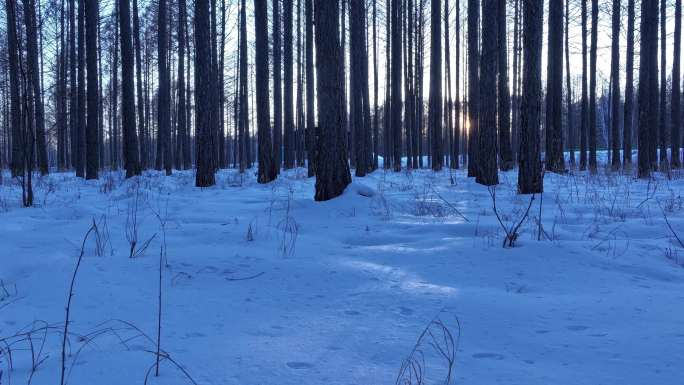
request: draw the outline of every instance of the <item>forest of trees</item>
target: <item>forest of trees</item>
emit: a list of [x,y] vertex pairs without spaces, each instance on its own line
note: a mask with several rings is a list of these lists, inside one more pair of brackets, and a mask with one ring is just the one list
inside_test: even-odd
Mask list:
[[[351,171],[359,178],[380,167],[395,171],[426,167],[436,170],[464,167],[481,185],[497,185],[500,172],[518,168],[518,190],[522,195],[543,192],[543,172],[564,173],[576,169],[596,173],[601,165],[598,154],[606,153],[607,171],[635,171],[640,179],[681,167],[681,0],[283,0],[6,0],[0,37],[0,169],[7,169],[23,186],[25,206],[32,205],[32,176],[71,170],[84,179],[97,179],[104,171],[124,169],[127,178],[152,168],[170,175],[176,170],[195,169],[197,187],[213,186],[217,170],[228,168],[257,173],[258,183],[272,182],[284,168],[306,167],[308,176],[316,178],[315,200],[327,200],[340,195],[351,181]],[[639,154],[633,166],[632,150]]]

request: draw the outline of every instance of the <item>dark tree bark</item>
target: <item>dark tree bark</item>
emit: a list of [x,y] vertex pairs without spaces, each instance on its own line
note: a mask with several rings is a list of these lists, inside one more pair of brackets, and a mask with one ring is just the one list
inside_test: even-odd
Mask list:
[[22,125],[20,97],[19,60],[19,42],[17,34],[16,9],[16,4],[15,0],[6,0],[7,39],[9,66],[10,94],[11,127],[12,135],[12,149],[11,160],[12,176],[16,177],[22,174],[24,169],[24,144],[22,131],[21,129]]
[[103,75],[102,54],[102,45],[101,21],[98,24],[98,48],[97,52],[98,70],[98,82],[99,86],[98,97],[98,146],[99,166],[99,170],[103,170],[106,164],[105,158],[104,141],[104,99],[103,95],[104,89]]
[[624,106],[623,148],[623,167],[627,168],[631,167],[632,161],[632,144],[634,87],[633,83],[634,61],[634,40],[635,14],[635,0],[628,0],[627,31],[626,73],[625,99]]
[[460,79],[461,42],[460,0],[456,0],[455,8],[456,12],[455,19],[456,48],[455,79],[455,119],[452,166],[457,169],[460,167],[460,153],[461,119]]
[[450,39],[449,28],[450,9],[449,8],[449,0],[445,0],[443,9],[444,13],[443,17],[444,21],[444,64],[446,76],[446,88],[444,91],[444,109],[445,113],[444,120],[446,139],[446,161],[449,168],[453,168],[453,113],[452,83],[451,66]]
[[392,162],[392,150],[391,145],[392,141],[391,124],[391,61],[391,22],[393,19],[391,8],[391,1],[385,0],[386,10],[386,26],[385,31],[386,35],[385,44],[385,98],[383,110],[384,119],[383,130],[383,169],[390,169]]
[[413,79],[414,75],[412,58],[413,46],[413,0],[405,0],[404,9],[405,16],[401,19],[404,21],[404,55],[403,59],[404,65],[404,126],[406,149],[407,166],[410,170],[415,167],[413,162],[412,145],[411,147],[414,126],[415,124],[415,95],[413,87]]
[[[88,110],[86,132],[86,179],[97,179],[99,166],[98,145],[98,120],[99,98],[97,57],[97,32],[99,16],[98,0],[86,0],[85,5],[85,28],[86,44],[87,76],[87,106]],[[131,95],[132,93],[132,70],[131,72]],[[132,66],[132,48],[131,50],[131,64]],[[132,116],[134,117],[134,111],[131,109]]]
[[508,55],[506,5],[505,1],[497,1],[498,49],[498,94],[499,98],[498,111],[499,141],[499,155],[500,167],[502,171],[507,171],[512,169],[514,165],[511,147],[510,130],[510,110],[511,106],[510,99],[510,91],[508,77]]
[[367,118],[368,82],[367,78],[368,72],[368,58],[365,39],[366,33],[365,21],[366,17],[366,12],[363,0],[350,0],[350,60],[351,92],[351,124],[355,142],[354,147],[355,153],[356,177],[364,177],[369,168],[369,160],[367,156],[367,145],[366,140],[369,128]]
[[588,48],[587,39],[587,22],[588,18],[587,11],[587,4],[588,0],[581,0],[581,13],[582,35],[582,89],[581,112],[580,139],[580,170],[586,170],[587,164],[587,134],[589,123],[589,110],[588,87],[587,78],[588,80],[587,57]]
[[480,87],[479,82],[479,32],[480,0],[468,0],[468,13],[467,17],[468,27],[467,36],[468,58],[468,111],[469,115],[468,150],[468,177],[476,177],[478,169],[477,164],[478,161],[477,156],[478,147],[477,142],[479,115],[480,108],[479,103],[480,99],[479,94]]
[[598,0],[592,0],[592,22],[591,45],[590,55],[589,82],[589,130],[588,134],[589,148],[589,170],[594,174],[597,170],[597,129],[596,82],[597,48],[598,26]]
[[669,167],[667,153],[667,142],[668,132],[666,111],[667,101],[667,71],[666,67],[667,61],[667,40],[666,17],[667,0],[661,0],[660,5],[660,93],[658,131],[659,157],[659,161],[661,170],[667,170]]
[[69,7],[69,91],[69,124],[71,148],[71,164],[78,174],[78,161],[80,157],[78,150],[78,116],[77,112],[78,108],[77,85],[77,64],[76,41],[76,4],[75,0],[69,0]]
[[347,24],[346,19],[347,11],[346,11],[348,0],[341,0],[340,5],[341,5],[340,24],[340,57],[339,66],[342,95],[341,101],[342,125],[346,133],[347,141],[348,159],[350,159],[352,167],[354,166],[354,160],[351,154],[353,150],[353,143],[351,139],[351,134],[349,130],[349,120],[347,106],[348,105],[347,100],[346,67],[346,38],[347,34],[346,32]]
[[275,179],[276,175],[272,162],[269,101],[269,68],[268,53],[269,49],[268,44],[268,13],[266,0],[255,0],[254,4],[255,8],[256,68],[256,91],[257,121],[259,156],[258,169],[258,175],[257,179],[259,183],[267,183]]
[[[280,0],[272,0],[273,4],[273,59],[274,107],[274,122],[273,145],[274,155],[273,166],[276,170],[276,174],[280,173],[280,168],[283,162],[282,151],[282,110],[283,106],[282,97],[282,83],[281,79],[282,66],[281,43],[281,16],[279,8]],[[307,25],[307,32],[313,34],[313,25]],[[310,9],[311,15],[311,20],[313,20],[312,11],[314,10]],[[312,42],[311,53],[313,56],[313,44]],[[313,66],[313,63],[307,63],[307,66]],[[311,97],[311,103],[313,103],[313,94]],[[309,96],[307,93],[307,104]],[[313,0],[308,0],[309,3]],[[309,78],[307,76],[307,83]]]
[[574,122],[573,100],[570,65],[570,51],[569,47],[570,33],[569,27],[570,11],[569,4],[570,6],[570,1],[566,0],[565,7],[565,57],[566,79],[566,88],[567,96],[566,94],[567,126],[567,131],[569,155],[569,159],[571,167],[574,168],[576,163],[575,158],[576,136]]
[[251,163],[248,150],[249,146],[249,132],[248,109],[248,71],[247,48],[246,6],[246,0],[241,0],[240,23],[240,36],[239,59],[239,101],[238,105],[239,111],[238,115],[239,123],[239,144],[240,172],[244,172],[245,169],[249,167]]
[[189,160],[185,155],[188,144],[188,139],[187,124],[188,120],[187,115],[185,73],[186,24],[187,20],[186,9],[186,0],[179,0],[178,40],[178,78],[177,83],[178,91],[177,122],[178,130],[176,160],[181,169],[187,169],[191,167]]
[[28,91],[32,93],[32,102],[34,106],[34,115],[32,118],[35,125],[35,141],[38,165],[41,175],[48,175],[48,164],[45,129],[45,122],[42,93],[41,80],[41,73],[39,65],[38,38],[38,28],[36,20],[36,8],[34,0],[24,0],[24,19],[26,26],[27,52],[27,65],[29,70],[31,89]]
[[[140,26],[138,4],[138,0],[133,0],[133,34],[135,46],[136,75],[137,99],[137,108],[140,152],[140,167],[143,171],[148,168],[148,151],[146,122],[144,108],[144,103],[145,105],[143,90],[142,69],[143,65],[141,56]],[[185,7],[179,5],[180,9],[184,11]]]
[[652,150],[655,146],[656,138],[655,134],[658,126],[658,80],[657,76],[658,16],[658,2],[651,0],[641,0],[641,28],[640,57],[638,91],[638,127],[639,131],[638,154],[638,177],[643,178],[649,178],[655,159],[652,155]]
[[284,168],[289,169],[295,167],[294,130],[293,91],[293,0],[283,0],[284,47],[283,51],[284,67],[284,89],[283,105],[284,111]]
[[215,170],[213,162],[213,134],[211,128],[211,115],[212,103],[211,98],[214,79],[211,72],[211,61],[209,0],[195,0],[194,14],[195,44],[195,98],[196,120],[196,187],[207,187],[215,184]]
[[[424,8],[425,0],[420,0],[418,7],[417,13],[416,62],[415,69],[416,77],[414,89],[416,92],[416,109],[415,113],[416,117],[414,132],[414,136],[417,142],[414,153],[417,158],[418,167],[423,168],[423,160],[424,148],[423,144],[424,132],[424,68],[424,57],[425,35],[424,31],[425,21]],[[415,166],[415,157],[414,164]]]
[[[111,118],[110,125],[110,168],[118,171],[119,161],[118,129],[119,125],[118,121],[119,117],[118,109],[119,93],[119,82],[118,78],[119,62],[119,37],[118,20],[119,16],[118,5],[117,1],[115,7],[114,34],[115,36],[114,43],[111,48],[112,52],[111,78],[110,82],[111,88],[110,104],[111,108],[110,114]],[[161,146],[162,141],[157,140],[158,145],[157,160],[161,161],[162,157]]]
[[401,171],[401,156],[402,112],[401,89],[402,70],[401,17],[401,0],[392,0],[391,7],[391,84],[390,83],[391,91],[391,122],[393,157],[393,167],[396,172]]
[[122,119],[124,166],[127,178],[140,174],[138,141],[136,131],[136,118],[135,101],[134,78],[134,55],[130,24],[131,16],[129,0],[119,0],[119,9],[120,13],[119,22],[121,34],[120,40],[121,44],[122,66]]
[[65,0],[61,0],[60,11],[60,27],[58,67],[58,76],[57,121],[58,134],[57,139],[58,170],[63,171],[67,169],[67,158],[68,154],[67,145],[68,142],[67,137],[67,67],[66,31],[65,24],[66,17],[65,10]]
[[681,118],[681,96],[680,79],[681,35],[681,0],[676,0],[675,5],[674,47],[674,53],[672,71],[672,85],[671,108],[671,117],[672,121],[671,132],[671,168],[681,168],[680,150],[681,136],[680,132]]
[[373,71],[374,75],[373,77],[374,81],[373,88],[374,96],[373,119],[373,169],[377,169],[379,166],[379,132],[378,97],[378,85],[379,81],[378,76],[378,60],[377,56],[378,52],[377,47],[377,0],[372,0],[372,26],[373,32],[372,36],[373,44],[372,42],[373,50]]
[[338,0],[315,0],[315,12],[314,19],[316,27],[315,39],[316,39],[317,97],[320,136],[318,142],[318,158],[316,162],[316,185],[315,200],[322,201],[332,199],[342,194],[347,185],[352,181],[346,157],[346,133],[342,122],[341,103],[342,93],[340,75],[339,8]]
[[297,34],[296,42],[297,50],[297,82],[296,105],[296,146],[296,163],[298,167],[305,167],[305,161],[306,157],[305,152],[306,148],[304,135],[305,129],[304,96],[303,90],[304,86],[304,79],[302,33],[301,27],[302,21],[302,4],[301,6],[302,0],[297,0],[296,14],[297,14],[296,28]]
[[224,149],[223,144],[224,137],[219,123],[220,111],[219,87],[218,50],[217,7],[216,0],[210,0],[210,40],[211,46],[210,50],[211,58],[211,70],[213,81],[211,89],[212,110],[211,111],[211,126],[213,131],[214,139],[213,143],[214,145],[213,154],[214,152],[213,164],[216,171],[220,168],[224,157],[223,152]]
[[476,179],[477,183],[489,186],[498,184],[498,177],[496,160],[497,110],[496,96],[497,92],[496,80],[498,71],[497,64],[497,36],[498,32],[497,19],[497,0],[483,0],[482,35],[481,61],[479,86],[480,90],[480,112],[478,128],[478,150]]
[[78,147],[78,160],[76,170],[76,175],[80,177],[86,177],[85,173],[86,151],[86,98],[86,69],[85,14],[85,0],[79,0],[78,17],[78,88],[78,131],[77,135]]
[[520,71],[521,63],[521,37],[522,33],[521,29],[521,0],[514,0],[514,24],[513,61],[513,86],[512,109],[512,146],[513,158],[517,163],[519,147],[520,127],[520,101],[521,75]]
[[[221,0],[221,29],[219,45],[220,48],[218,52],[219,56],[218,63],[218,77],[216,86],[218,93],[218,108],[219,122],[218,126],[220,135],[220,168],[228,168],[228,151],[227,138],[225,130],[225,87],[224,83],[225,77],[225,57],[226,35],[226,0]],[[185,140],[187,140],[189,136],[189,130],[186,130]]]
[[546,167],[549,171],[560,173],[565,171],[563,151],[562,118],[562,104],[563,42],[563,0],[554,0],[549,3],[549,24],[548,43],[547,76],[546,115]]
[[540,117],[542,39],[543,29],[542,21],[543,17],[543,0],[523,0],[523,75],[521,109],[521,140],[519,154],[519,166],[518,189],[520,194],[533,194],[543,192],[543,184],[540,151],[539,125]]
[[[313,0],[305,0],[305,53],[306,57],[305,61],[306,73],[306,131],[308,166],[308,176],[311,177],[315,175],[315,156],[316,140],[315,131],[316,129],[314,103],[315,105],[314,94],[315,81],[314,74],[314,48],[313,15]],[[274,51],[274,61],[275,59],[275,49]]]
[[430,87],[428,117],[429,130],[432,132],[432,168],[435,172],[441,170],[443,165],[443,159],[442,150],[443,146],[442,139],[442,62],[441,39],[441,0],[431,0],[431,46],[430,79]]
[[620,92],[620,79],[619,75],[620,59],[619,43],[620,25],[620,17],[621,7],[620,0],[613,0],[612,14],[612,36],[611,59],[611,126],[612,150],[611,169],[618,170],[621,162],[620,155],[620,142],[619,138],[620,130],[620,118],[619,118],[621,99]]
[[[158,31],[158,74],[159,78],[158,95],[157,121],[158,139],[161,144],[161,153],[163,160],[163,166],[167,175],[171,175],[172,168],[171,133],[170,110],[170,73],[168,65],[168,29],[167,0],[159,0],[157,25]],[[160,170],[162,165],[161,159],[157,159],[157,169]],[[210,107],[216,101],[211,100]]]

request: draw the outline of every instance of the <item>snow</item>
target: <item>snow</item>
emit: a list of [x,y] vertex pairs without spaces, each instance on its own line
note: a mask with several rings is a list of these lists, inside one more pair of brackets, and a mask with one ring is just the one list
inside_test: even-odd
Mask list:
[[[108,173],[99,181],[82,181],[67,173],[56,173],[36,181],[36,208],[20,208],[20,187],[7,176],[0,190],[0,329],[0,337],[12,344],[12,372],[5,344],[0,341],[0,384],[25,384],[33,371],[28,339],[11,336],[31,330],[37,368],[30,381],[34,385],[59,383],[61,338],[69,285],[84,235],[95,219],[102,243],[99,252],[94,237],[88,238],[71,305],[70,352],[66,362],[69,384],[142,384],[155,359],[160,250],[166,250],[162,282],[162,349],[199,384],[394,384],[401,366],[426,326],[436,317],[451,331],[456,348],[452,379],[455,384],[681,384],[681,368],[684,361],[684,253],[665,223],[663,211],[680,238],[684,238],[684,179],[680,173],[645,181],[621,174],[546,174],[544,197],[536,196],[513,248],[502,248],[505,234],[494,213],[490,192],[458,171],[375,172],[354,182],[340,198],[326,202],[313,202],[314,179],[300,169],[284,172],[280,179],[268,185],[258,185],[253,174],[219,171],[215,188],[197,189],[192,172],[176,172],[169,178],[153,171],[133,180],[124,180],[120,172]],[[516,195],[516,171],[503,173],[495,194],[499,216],[508,229],[514,227],[526,211],[530,197]],[[426,344],[422,344],[428,384],[442,384],[446,363]],[[191,384],[170,360],[162,360],[160,378],[150,373],[149,384]],[[137,195],[138,248],[151,238],[148,248],[129,259],[132,216]],[[541,241],[537,224],[543,199]]]

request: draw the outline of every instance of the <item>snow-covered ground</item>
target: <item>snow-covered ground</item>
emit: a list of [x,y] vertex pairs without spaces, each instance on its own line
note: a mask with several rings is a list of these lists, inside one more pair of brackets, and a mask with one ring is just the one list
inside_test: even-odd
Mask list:
[[[82,181],[69,174],[53,174],[36,182],[36,208],[20,208],[20,188],[6,176],[0,197],[0,383],[59,384],[62,334],[69,286],[85,234],[95,220],[99,231],[90,234],[74,286],[66,363],[69,384],[142,384],[155,359],[160,250],[167,251],[162,272],[161,348],[170,357],[162,361],[159,379],[150,373],[149,384],[191,384],[175,364],[183,368],[199,384],[269,385],[310,384],[378,385],[395,383],[400,367],[431,320],[435,320],[412,357],[425,368],[428,384],[442,384],[449,362],[429,344],[436,342],[449,359],[454,348],[453,384],[681,384],[684,361],[684,252],[665,223],[663,212],[684,241],[684,178],[678,174],[671,180],[660,174],[650,182],[623,175],[546,175],[544,197],[536,196],[513,248],[502,248],[505,234],[495,214],[491,193],[460,172],[378,172],[355,180],[342,197],[322,204],[313,201],[314,179],[306,179],[303,169],[287,171],[273,184],[258,185],[253,175],[219,172],[217,187],[196,189],[192,172],[177,172],[169,178],[153,172],[126,182],[120,173],[108,173],[100,181]],[[497,214],[510,230],[525,215],[531,197],[515,195],[516,172],[500,174],[502,183],[495,190]],[[135,220],[138,240],[135,258],[129,258]],[[454,340],[445,339],[444,324]]]

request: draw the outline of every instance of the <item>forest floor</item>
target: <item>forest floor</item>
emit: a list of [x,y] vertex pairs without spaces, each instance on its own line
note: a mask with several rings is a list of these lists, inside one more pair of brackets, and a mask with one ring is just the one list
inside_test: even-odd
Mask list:
[[[170,178],[154,172],[126,181],[120,172],[105,173],[99,181],[83,181],[66,172],[35,180],[36,208],[20,208],[20,186],[5,175],[0,200],[0,384],[59,384],[66,301],[84,237],[94,222],[74,284],[65,367],[68,384],[144,384],[150,384],[309,385],[393,385],[405,359],[423,371],[427,384],[443,384],[451,366],[451,381],[456,384],[592,384],[681,384],[684,359],[684,252],[667,223],[684,241],[684,175],[656,175],[652,181],[636,180],[632,175],[571,173],[566,175],[545,174],[545,193],[530,204],[530,197],[516,195],[516,172],[501,173],[495,192],[497,219],[491,191],[467,178],[463,171],[378,172],[355,180],[342,197],[324,203],[313,202],[314,178],[306,179],[304,170],[287,170],[275,183],[258,185],[253,174],[219,171],[215,188],[195,189],[193,172],[176,172]],[[154,375],[158,314],[160,253],[164,253],[161,283],[161,349],[165,352],[158,377]],[[515,247],[502,247],[506,234],[501,223],[508,229]],[[132,259],[130,241],[137,238]]]

